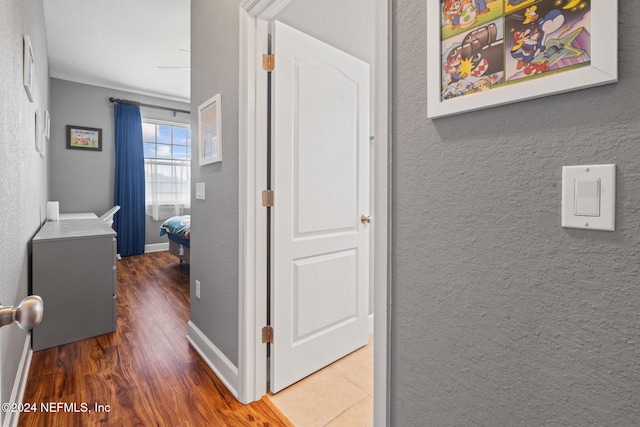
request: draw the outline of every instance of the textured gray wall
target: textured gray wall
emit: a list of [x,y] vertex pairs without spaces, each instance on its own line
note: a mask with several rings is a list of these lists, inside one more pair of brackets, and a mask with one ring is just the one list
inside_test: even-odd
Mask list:
[[[70,212],[94,212],[99,216],[113,206],[114,192],[115,151],[114,144],[114,111],[113,104],[107,100],[111,97],[131,100],[190,111],[189,104],[146,96],[58,79],[51,79],[51,191],[51,200],[59,200],[61,213]],[[66,148],[66,125],[74,125],[98,128],[102,129],[102,151],[96,152]],[[175,118],[170,111],[141,107],[141,114],[143,118],[171,121],[181,123],[190,123],[190,115],[178,112]],[[159,237],[159,227],[162,221],[155,221],[147,215],[146,226],[146,244],[167,242],[166,237]]]
[[[221,93],[222,117],[223,162],[200,167],[196,159],[192,161],[192,183],[206,182],[206,201],[192,200],[191,277],[192,287],[195,280],[201,281],[201,300],[191,297],[191,321],[237,366],[238,360],[238,267],[239,222],[238,175],[238,88],[239,84],[238,53],[239,30],[238,26],[239,0],[214,3],[202,0],[193,0],[191,5],[192,21],[191,56],[192,60],[191,101],[194,109],[216,93]],[[373,62],[373,7],[367,8],[372,0],[352,1],[346,6],[337,1],[294,0],[277,18],[284,22],[349,52],[366,61]],[[197,113],[192,116],[193,139],[197,140]],[[361,14],[360,22],[348,18],[357,12]],[[334,13],[337,7],[345,8],[339,16]]]
[[[192,139],[197,142],[197,107],[217,93],[221,93],[222,129],[222,162],[202,166],[198,165],[197,146],[195,142],[192,152],[192,228],[190,270],[191,282],[191,320],[237,367],[238,361],[238,252],[239,248],[238,143],[238,72],[239,1],[212,2],[204,0],[192,0],[191,5],[191,70]],[[195,199],[195,182],[205,182],[206,197],[204,201]],[[195,299],[194,280],[201,281],[201,300]]]
[[[431,121],[427,119],[426,100],[426,1],[393,1],[393,198],[391,378],[392,420],[393,426],[587,426],[640,426],[640,315],[639,260],[640,236],[640,168],[639,75],[640,11],[634,2],[619,2],[619,83]],[[616,232],[565,229],[560,226],[561,182],[562,165],[617,163]]]
[[[35,150],[35,111],[39,110],[44,118],[44,111],[49,108],[49,88],[47,50],[44,25],[43,0],[5,0],[0,3],[0,228],[0,302],[4,305],[15,305],[28,295],[30,241],[45,219],[47,194],[48,154],[43,160]],[[14,325],[0,329],[0,401],[5,402],[9,401],[27,334]],[[34,102],[29,102],[22,84],[23,34],[30,36],[35,58]],[[4,422],[5,415],[4,411],[0,415],[0,422]]]

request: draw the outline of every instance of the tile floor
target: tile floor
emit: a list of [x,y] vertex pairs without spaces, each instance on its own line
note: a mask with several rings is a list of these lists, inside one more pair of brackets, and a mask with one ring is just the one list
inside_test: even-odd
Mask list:
[[368,427],[373,426],[373,335],[369,335],[369,344],[326,367],[275,395],[270,395],[268,399],[297,427],[337,427],[341,426],[356,427]]

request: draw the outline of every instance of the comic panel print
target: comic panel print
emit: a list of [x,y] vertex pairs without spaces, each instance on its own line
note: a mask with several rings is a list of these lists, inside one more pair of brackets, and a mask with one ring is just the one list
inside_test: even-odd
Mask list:
[[527,6],[530,6],[540,0],[504,0],[505,3],[504,8],[504,13],[507,14],[511,13],[516,10]]
[[551,72],[563,71],[590,64],[591,40],[591,19],[590,0],[543,0],[506,15],[505,22],[506,74],[506,81],[510,82]]
[[441,98],[443,100],[489,90],[495,85],[504,81],[504,51],[503,18],[487,23],[487,24],[442,41],[441,80],[442,85]]
[[504,15],[504,0],[440,0],[441,22],[441,40],[447,39],[476,27],[482,26]]

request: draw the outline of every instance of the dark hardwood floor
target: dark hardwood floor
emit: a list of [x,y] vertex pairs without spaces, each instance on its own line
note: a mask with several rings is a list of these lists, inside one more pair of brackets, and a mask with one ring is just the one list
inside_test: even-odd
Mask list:
[[[23,402],[37,405],[35,412],[22,412],[18,426],[93,426],[97,425],[130,426],[292,426],[289,422],[264,400],[246,406],[239,403],[186,340],[186,326],[189,319],[189,268],[166,251],[125,258],[118,262],[118,316],[116,332],[40,351],[34,352]],[[59,412],[42,412],[42,404]]]

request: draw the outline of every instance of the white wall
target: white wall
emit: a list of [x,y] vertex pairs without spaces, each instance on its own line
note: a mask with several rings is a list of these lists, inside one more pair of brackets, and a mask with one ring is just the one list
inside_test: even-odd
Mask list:
[[[48,152],[44,160],[35,150],[35,110],[42,113],[49,108],[49,89],[47,51],[44,24],[43,0],[3,0],[0,4],[0,233],[0,302],[4,305],[15,305],[28,295],[30,263],[29,265],[30,241],[44,221],[48,196]],[[0,329],[0,356],[1,362],[0,401],[5,402],[9,400],[16,376],[27,333],[12,325]],[[30,36],[35,58],[34,102],[30,103],[23,87],[23,35]],[[0,417],[4,420],[5,413],[1,413]]]

